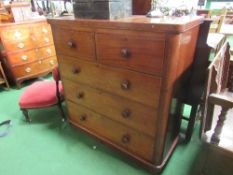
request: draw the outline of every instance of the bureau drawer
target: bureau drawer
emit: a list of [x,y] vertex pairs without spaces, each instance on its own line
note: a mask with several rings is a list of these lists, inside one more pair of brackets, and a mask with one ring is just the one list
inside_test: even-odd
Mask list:
[[160,90],[161,82],[161,78],[132,71],[122,69],[114,68],[110,68],[106,66],[101,65],[90,62],[87,62],[73,59],[69,57],[58,55],[61,74],[63,77],[73,81],[82,83],[87,84],[93,87],[108,91],[114,94],[125,97],[138,102],[157,108],[159,103]]
[[57,28],[53,30],[53,33],[55,42],[56,50],[58,54],[65,55],[78,58],[81,59],[91,60],[95,60],[95,51],[94,34],[91,32],[84,32],[76,31],[68,29],[63,29]]
[[20,52],[22,51],[34,49],[36,46],[35,40],[34,42],[31,38],[28,38],[28,39],[20,41],[19,39],[18,41],[6,40],[2,41],[4,48],[7,51],[5,52],[14,53]]
[[51,45],[49,46],[36,49],[36,54],[38,58],[45,58],[50,57],[56,55],[55,49],[54,45]]
[[35,35],[40,37],[43,36],[47,36],[52,34],[51,28],[49,24],[43,23],[42,24],[38,24],[33,26],[33,30],[34,34],[37,34]]
[[88,108],[92,109],[98,113],[110,118],[134,129],[149,135],[155,137],[156,128],[157,110],[152,108],[119,96],[115,95],[83,85],[79,83],[75,83],[69,80],[63,79],[63,83],[66,96],[66,99],[75,102],[76,104],[85,106]]
[[35,36],[35,38],[34,42],[35,42],[37,47],[39,47],[47,45],[53,44],[53,38],[51,34],[50,35],[42,36]]
[[30,63],[15,67],[12,68],[12,71],[14,75],[17,79],[18,76],[20,78],[35,75],[41,73],[46,72],[53,69],[57,64],[57,62],[56,57],[52,57],[45,59],[36,61],[32,63]]
[[111,33],[97,33],[96,36],[97,58],[101,63],[110,65],[115,66],[121,66],[130,69],[146,73],[157,75],[161,75],[162,73],[164,55],[165,45],[165,36],[163,35],[139,32],[135,32],[117,31],[118,32],[111,31]]
[[154,141],[155,140],[141,133],[134,130],[128,128],[120,124],[102,116],[85,108],[75,104],[69,101],[67,101],[68,109],[70,115],[70,119],[73,123],[82,128],[83,128],[98,137],[106,139],[111,142],[115,146],[119,148],[118,146],[120,146],[125,150],[138,156],[149,161],[152,161],[153,153]]
[[13,67],[18,65],[23,64],[37,60],[37,59],[36,55],[35,50],[32,50],[28,51],[24,51],[19,53],[13,54],[8,54],[8,60],[11,66]]
[[17,28],[6,28],[1,30],[1,40],[3,41],[8,40],[16,42],[19,40],[22,41],[22,40],[26,40],[30,37],[31,33],[30,29],[27,27],[19,27]]

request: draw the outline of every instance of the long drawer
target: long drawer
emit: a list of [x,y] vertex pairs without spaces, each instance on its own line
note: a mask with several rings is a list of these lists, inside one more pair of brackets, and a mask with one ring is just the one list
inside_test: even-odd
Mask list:
[[76,104],[85,106],[88,108],[92,109],[97,112],[116,121],[120,122],[125,125],[145,133],[151,136],[151,137],[155,137],[156,127],[157,110],[147,106],[141,104],[116,95],[111,94],[100,90],[89,87],[79,83],[75,83],[69,80],[63,79],[64,88],[66,96],[66,99],[76,103]]
[[83,83],[112,93],[141,103],[147,105],[157,108],[159,102],[161,82],[161,78],[159,77],[144,74],[132,71],[121,69],[116,68],[112,68],[90,62],[82,61],[74,59],[70,57],[58,55],[61,73],[62,77],[77,82]]
[[77,105],[73,103],[68,100],[67,103],[70,116],[70,119],[74,124],[86,129],[93,134],[104,138],[114,144],[112,145],[120,146],[127,151],[136,155],[149,161],[152,161],[154,143],[154,139],[132,129],[126,127],[120,124],[98,114],[81,106]]
[[54,38],[57,54],[65,55],[75,57],[80,59],[91,60],[95,60],[95,48],[94,37],[94,33],[90,32],[82,32],[73,30],[57,28],[53,31]]
[[96,34],[96,44],[97,58],[101,63],[113,66],[118,66],[138,71],[151,74],[157,75],[161,75],[162,73],[165,49],[165,36],[162,34],[154,34],[142,32],[138,32],[118,31],[111,30],[111,32],[102,31]]
[[39,60],[32,63],[21,65],[22,66],[13,67],[12,70],[13,73],[16,78],[18,77],[20,78],[34,75],[51,70],[52,70],[57,63],[56,57],[50,57],[50,58]]

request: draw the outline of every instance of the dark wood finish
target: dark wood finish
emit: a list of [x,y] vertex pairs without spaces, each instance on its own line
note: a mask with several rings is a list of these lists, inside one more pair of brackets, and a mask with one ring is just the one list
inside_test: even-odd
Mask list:
[[[228,43],[229,42],[225,42],[215,57],[209,68],[209,73],[207,89],[206,96],[207,94],[206,99],[205,114],[207,119],[211,121],[213,116],[214,105],[218,105],[222,107],[221,113],[218,117],[218,121],[213,134],[211,138],[211,142],[218,145],[220,138],[221,131],[223,127],[225,119],[226,119],[227,113],[229,109],[233,108],[233,93],[229,91],[228,90],[229,81],[228,77],[230,77],[233,75],[229,75],[230,59],[229,49],[230,47]],[[232,88],[231,86],[230,89]]]
[[146,15],[149,11],[151,8],[151,0],[134,0],[132,1],[133,3],[133,15]]
[[[178,114],[172,115],[170,113],[171,102],[173,98],[179,98],[184,85],[190,76],[190,72],[193,62],[200,24],[203,22],[201,17],[187,18],[174,18],[172,22],[164,21],[164,23],[159,19],[146,18],[145,16],[135,16],[118,20],[81,20],[70,18],[49,19],[48,21],[52,26],[54,36],[63,35],[69,35],[69,31],[91,34],[92,38],[92,44],[94,43],[96,50],[93,50],[88,53],[84,52],[80,55],[78,50],[74,51],[71,56],[69,50],[61,49],[58,56],[65,93],[68,105],[69,117],[70,122],[79,128],[100,139],[129,156],[134,158],[146,166],[155,170],[161,170],[167,162],[179,139],[179,127],[180,119]],[[67,43],[56,42],[55,38],[55,44],[56,50],[63,47],[67,47]],[[86,46],[87,42],[84,41],[81,45],[87,51],[90,46]],[[94,53],[92,59],[87,58],[89,53]],[[77,35],[77,40],[84,36]]]
[[2,64],[0,60],[0,84],[5,84],[7,89],[11,88],[10,87],[7,79],[4,71],[2,67]]
[[0,27],[0,36],[3,47],[1,51],[1,59],[4,63],[4,68],[6,72],[8,78],[12,83],[14,82],[19,88],[23,81],[28,79],[37,77],[48,74],[57,64],[55,49],[53,43],[53,39],[50,26],[46,21],[31,21],[30,23],[28,22],[15,23],[1,24]]

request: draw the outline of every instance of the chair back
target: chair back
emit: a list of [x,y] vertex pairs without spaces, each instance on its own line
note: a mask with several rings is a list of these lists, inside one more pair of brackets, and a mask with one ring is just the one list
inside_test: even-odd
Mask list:
[[223,10],[210,10],[207,16],[207,18],[209,18],[213,20],[212,24],[211,22],[210,31],[208,32],[213,33],[219,33],[221,29],[221,27],[223,23],[226,16],[227,10],[225,9],[221,9]]

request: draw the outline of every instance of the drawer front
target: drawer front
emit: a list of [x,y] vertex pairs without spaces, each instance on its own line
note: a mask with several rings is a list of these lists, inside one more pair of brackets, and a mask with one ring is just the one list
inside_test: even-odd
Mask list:
[[54,38],[55,42],[56,50],[58,54],[65,55],[78,58],[81,59],[91,60],[95,60],[95,48],[94,37],[94,33],[88,32],[81,32],[68,29],[63,29],[57,28],[53,30]]
[[31,33],[30,29],[27,27],[19,27],[17,28],[6,28],[2,30],[1,31],[1,40],[3,41],[8,40],[16,42],[19,41],[24,41],[28,39],[30,37]]
[[23,64],[37,60],[37,59],[36,55],[35,50],[31,50],[29,51],[24,51],[19,53],[13,54],[8,54],[8,60],[10,64],[12,67]]
[[46,36],[35,36],[35,41],[34,41],[38,47],[49,45],[53,44],[53,39],[52,35],[48,35]]
[[154,138],[156,130],[155,126],[157,115],[157,110],[150,107],[145,106],[139,103],[131,101],[125,98],[120,97],[115,95],[83,85],[79,83],[75,83],[69,80],[63,79],[63,83],[66,95],[66,99],[74,102],[79,105],[85,106],[103,115],[121,123],[134,129],[149,135]]
[[95,135],[97,135],[104,138],[108,140],[115,145],[121,147],[125,150],[138,156],[149,161],[152,161],[152,159],[154,143],[153,139],[141,133],[134,130],[128,128],[120,124],[91,111],[86,108],[80,106],[73,103],[69,101],[67,101],[68,105],[68,110],[70,115],[70,119],[71,121],[79,126],[84,128],[88,130]]
[[53,69],[57,64],[57,62],[56,57],[52,57],[50,58],[36,61],[32,63],[26,64],[12,68],[12,71],[15,77],[18,78],[32,76],[41,73],[46,72]]
[[37,36],[41,37],[42,36],[47,36],[52,34],[51,28],[49,24],[45,23],[41,24],[38,24],[33,26],[33,31],[36,35]]
[[38,58],[47,58],[53,56],[57,55],[56,54],[54,45],[51,45],[49,46],[36,49],[36,54]]
[[161,78],[131,71],[125,70],[123,69],[111,68],[97,64],[73,59],[69,57],[58,55],[59,60],[59,64],[61,68],[61,74],[63,77],[73,81],[82,83],[90,85],[93,87],[108,91],[114,94],[125,97],[138,102],[144,104],[157,108],[158,107],[160,91],[161,82]]
[[33,40],[29,38],[26,40],[19,41],[5,40],[2,42],[5,50],[9,53],[14,53],[23,51],[28,50],[34,49],[36,46],[35,40],[34,42]]
[[127,32],[123,31],[119,33],[119,31],[117,32],[111,31],[111,33],[97,33],[96,36],[97,58],[101,63],[110,65],[115,66],[120,66],[137,71],[157,75],[161,75],[162,71],[164,55],[165,45],[165,35],[158,35],[139,32]]

